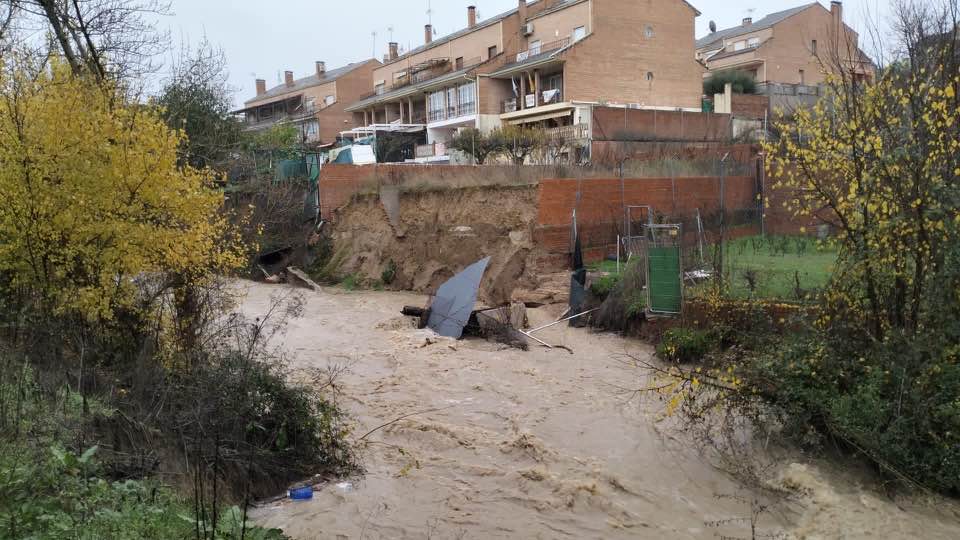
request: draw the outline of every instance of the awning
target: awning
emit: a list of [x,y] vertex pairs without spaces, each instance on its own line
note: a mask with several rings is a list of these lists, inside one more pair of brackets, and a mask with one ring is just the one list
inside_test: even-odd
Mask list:
[[506,121],[510,125],[519,125],[529,123],[533,123],[545,120],[572,116],[573,110],[564,110],[566,111],[555,112],[520,118]]

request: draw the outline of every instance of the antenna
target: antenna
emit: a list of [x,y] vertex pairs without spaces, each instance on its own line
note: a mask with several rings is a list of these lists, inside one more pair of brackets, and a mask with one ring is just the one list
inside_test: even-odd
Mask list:
[[753,15],[756,10],[756,8],[748,8],[746,11],[747,15],[751,17],[753,16]]
[[711,20],[709,23],[709,28],[711,33],[715,33],[717,30],[717,26],[715,21]]
[[431,0],[427,0],[428,6],[426,13],[428,17],[428,23],[432,25],[432,13],[433,13]]
[[394,28],[392,25],[387,28],[390,38],[390,42],[393,42],[394,38]]

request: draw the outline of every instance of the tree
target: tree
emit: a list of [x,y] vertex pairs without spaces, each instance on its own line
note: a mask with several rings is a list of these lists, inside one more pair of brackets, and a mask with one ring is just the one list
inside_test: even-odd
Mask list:
[[[162,293],[144,299],[138,280],[159,278],[164,291],[175,282],[182,287],[201,282],[243,264],[245,251],[220,210],[224,199],[207,172],[178,164],[178,148],[183,142],[183,133],[170,130],[154,110],[125,101],[118,89],[89,77],[72,75],[72,67],[54,58],[44,70],[32,71],[19,66],[0,72],[0,188],[6,200],[0,208],[0,268],[8,294],[16,292],[36,309],[52,316],[74,316],[90,322],[112,320],[122,311],[149,309]],[[162,276],[176,276],[175,280],[164,280]]]
[[477,165],[484,165],[489,156],[496,154],[499,148],[499,142],[496,138],[482,132],[478,129],[474,128],[466,128],[459,131],[448,144],[448,148],[459,151],[471,157]]
[[507,125],[494,130],[490,135],[497,152],[508,157],[515,165],[522,165],[531,154],[543,148],[546,144],[547,138],[543,130],[511,125]]
[[231,115],[231,96],[227,80],[226,61],[222,51],[216,49],[205,39],[195,51],[187,51],[180,60],[173,65],[171,76],[162,89],[156,102],[162,107],[161,115],[171,129],[182,129],[186,136],[181,147],[181,162],[197,168],[211,167],[220,170],[224,169],[229,158],[238,145],[240,137],[240,125]]
[[726,83],[732,83],[732,92],[740,94],[753,94],[756,90],[756,83],[754,77],[748,73],[741,70],[728,70],[714,73],[703,83],[703,93],[710,96],[724,92]]
[[157,31],[153,18],[169,13],[169,3],[164,0],[13,0],[19,7],[18,15],[24,19],[24,25],[32,24],[48,31],[52,35],[61,54],[75,74],[87,73],[101,81],[109,79],[137,82],[137,78],[154,70],[153,59],[165,49],[168,41],[166,35]]

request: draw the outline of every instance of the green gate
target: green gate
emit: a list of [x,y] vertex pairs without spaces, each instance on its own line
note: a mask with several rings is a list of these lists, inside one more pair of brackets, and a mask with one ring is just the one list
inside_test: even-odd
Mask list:
[[682,310],[683,298],[682,266],[681,261],[681,245],[682,233],[680,225],[651,225],[646,227],[648,311],[655,314],[680,314]]

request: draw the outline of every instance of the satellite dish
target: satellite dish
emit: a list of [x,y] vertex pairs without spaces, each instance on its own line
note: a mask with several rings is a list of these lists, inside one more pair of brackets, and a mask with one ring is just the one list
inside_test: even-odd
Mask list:
[[711,20],[709,23],[709,28],[711,33],[715,33],[717,30],[716,22]]

